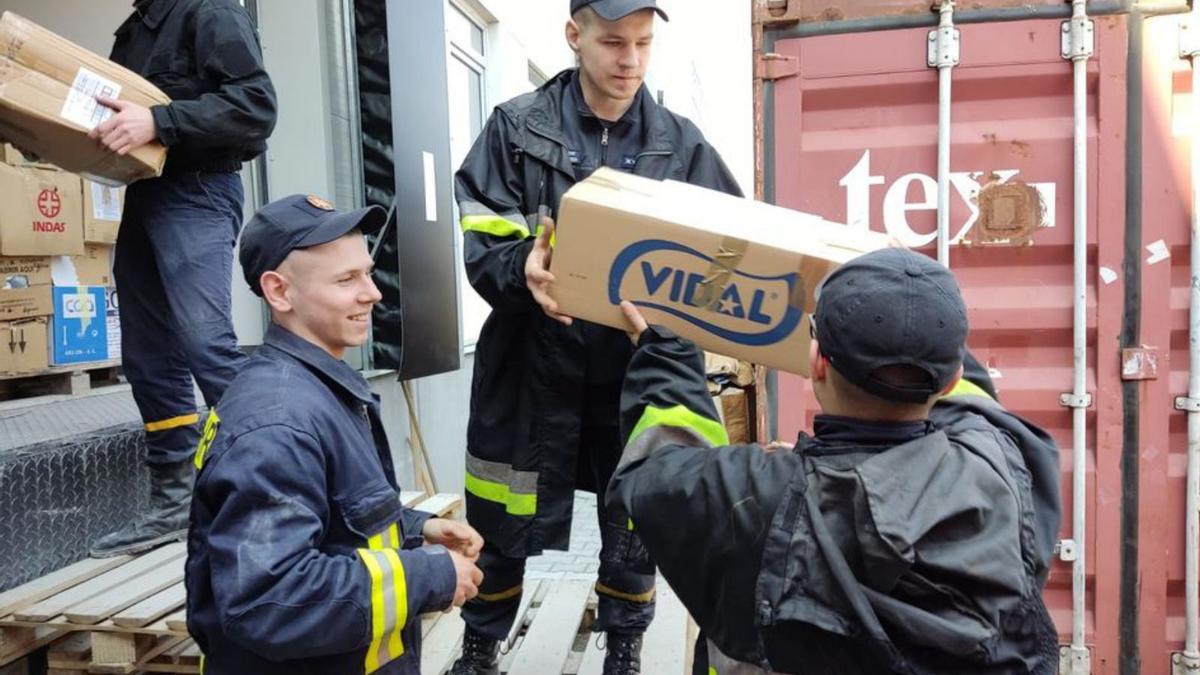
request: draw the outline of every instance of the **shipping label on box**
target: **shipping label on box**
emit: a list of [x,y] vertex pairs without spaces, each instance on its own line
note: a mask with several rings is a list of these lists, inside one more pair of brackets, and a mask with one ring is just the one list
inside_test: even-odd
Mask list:
[[27,168],[19,168],[0,164],[0,256],[78,255],[83,253],[82,192],[80,178],[61,172]]
[[49,316],[53,311],[52,287],[48,285],[39,285],[26,288],[0,289],[0,321],[11,321],[21,319]]
[[77,256],[57,256],[52,258],[51,269],[52,282],[56,286],[107,286],[113,284],[112,265],[112,246],[97,244],[85,244],[84,254]]
[[121,333],[119,315],[119,297],[115,287],[108,287],[106,291],[106,317],[108,349],[108,360],[121,360]]
[[87,180],[83,180],[83,206],[84,240],[89,243],[116,244],[123,207],[124,188],[116,188]]
[[37,372],[48,367],[47,323],[44,317],[27,321],[0,323],[0,372],[7,374],[17,374]]
[[72,288],[53,287],[54,312],[51,319],[50,336],[52,342],[50,364],[58,366],[106,360],[108,356],[107,320],[105,304],[105,288],[97,286]]
[[618,303],[625,299],[640,307],[649,322],[664,325],[709,351],[804,375],[808,375],[808,315],[814,308],[813,290],[828,273],[854,256],[889,245],[886,235],[856,230],[813,216],[673,181],[657,181],[603,168],[567,192],[561,203],[552,271],[557,279],[549,291],[563,314],[622,329],[628,328]]
[[35,256],[31,257],[0,257],[0,289],[26,288],[39,285],[45,285],[51,282],[50,268],[51,258],[44,256]]

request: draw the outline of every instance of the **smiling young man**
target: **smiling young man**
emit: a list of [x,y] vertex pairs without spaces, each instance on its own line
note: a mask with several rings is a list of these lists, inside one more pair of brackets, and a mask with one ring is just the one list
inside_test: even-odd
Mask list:
[[198,473],[192,507],[186,574],[189,631],[204,652],[206,675],[292,675],[296,673],[377,673],[416,675],[420,673],[420,613],[459,606],[475,595],[482,575],[475,565],[483,543],[470,526],[403,508],[377,398],[361,375],[341,360],[346,350],[367,341],[371,308],[381,297],[370,276],[373,265],[363,235],[382,226],[386,214],[376,207],[343,214],[319,198],[296,195],[265,206],[246,226],[239,253],[247,283],[269,304],[272,321],[264,341],[209,416],[194,460]]
[[[462,657],[451,670],[454,675],[494,675],[499,640],[506,638],[519,607],[526,559],[547,549],[567,549],[576,489],[603,493],[619,458],[618,407],[621,380],[632,350],[623,332],[560,316],[546,291],[550,258],[549,233],[563,192],[602,166],[657,179],[673,179],[740,195],[740,190],[717,153],[690,121],[658,105],[643,83],[650,58],[657,18],[668,18],[653,0],[571,0],[565,39],[578,56],[579,67],[558,74],[539,89],[498,106],[456,176],[456,195],[463,221],[465,266],[472,286],[493,308],[478,341],[467,444],[467,517],[487,540],[480,564],[486,575],[479,597],[463,608],[466,629]],[[621,513],[609,509],[598,499],[601,539],[596,630],[608,633],[605,675],[638,673],[641,638],[654,612],[654,567]]]

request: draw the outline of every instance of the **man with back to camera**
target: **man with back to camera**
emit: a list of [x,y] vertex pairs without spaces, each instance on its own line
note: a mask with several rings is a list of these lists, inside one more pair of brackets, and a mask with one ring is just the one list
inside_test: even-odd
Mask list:
[[172,103],[148,108],[129,102],[99,99],[115,113],[92,131],[91,136],[111,151],[122,155],[157,139],[168,148],[162,176],[129,185],[115,251],[114,278],[121,301],[122,363],[145,427],[151,484],[149,509],[122,528],[94,542],[91,555],[105,557],[141,551],[185,537],[193,473],[190,458],[199,438],[193,376],[209,408],[214,405],[247,359],[238,349],[232,322],[231,291],[233,252],[243,215],[243,191],[239,173],[242,163],[261,154],[276,121],[276,95],[264,67],[255,29],[248,14],[236,0],[136,0],[133,13],[117,30],[111,59],[144,77],[171,97]]
[[961,294],[950,271],[924,256],[895,248],[862,255],[831,273],[818,290],[810,352],[812,387],[823,412],[814,419],[814,436],[801,435],[794,450],[768,453],[758,446],[730,446],[706,389],[701,354],[693,344],[660,327],[648,327],[634,304],[622,303],[637,344],[622,393],[622,432],[628,441],[608,492],[609,503],[626,510],[661,571],[701,627],[694,673],[840,675],[891,673],[1009,675],[1054,673],[1058,663],[1057,634],[1041,596],[1052,554],[1060,513],[1057,448],[1044,432],[1003,409],[988,393],[991,385],[983,368],[972,367],[972,382],[962,379],[968,325]]
[[387,216],[378,206],[342,213],[320,198],[295,195],[267,205],[251,219],[242,238],[240,257],[246,281],[269,304],[272,320],[265,339],[209,415],[195,458],[197,473],[187,560],[188,628],[205,655],[206,675],[291,675],[298,673],[420,675],[420,613],[459,606],[476,593],[481,574],[474,564],[483,542],[471,526],[402,507],[377,396],[363,377],[341,359],[346,349],[364,344],[369,334],[371,309],[381,296],[370,277],[373,265],[363,234],[379,230]]
[[[621,380],[632,350],[622,331],[561,317],[547,294],[553,222],[563,192],[602,165],[657,179],[674,179],[739,195],[741,191],[718,155],[691,122],[657,104],[644,85],[656,16],[668,18],[653,0],[571,0],[565,39],[578,57],[579,67],[560,73],[539,89],[498,106],[456,176],[456,196],[461,212],[466,270],[472,286],[493,308],[477,344],[466,457],[467,517],[487,540],[479,563],[486,575],[478,597],[463,608],[466,629],[462,656],[450,671],[456,675],[495,675],[498,642],[508,635],[520,602],[526,559],[547,549],[567,549],[575,488],[603,493],[619,457],[618,406]],[[623,514],[597,499],[602,546],[596,591],[600,602],[594,630],[606,633],[605,675],[639,673],[641,638],[654,613],[654,567]]]

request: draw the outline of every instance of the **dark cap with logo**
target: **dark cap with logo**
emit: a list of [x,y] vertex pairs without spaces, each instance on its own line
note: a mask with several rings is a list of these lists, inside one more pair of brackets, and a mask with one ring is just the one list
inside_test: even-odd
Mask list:
[[256,294],[262,295],[259,279],[264,272],[275,270],[293,250],[313,247],[333,241],[357,229],[366,234],[373,234],[383,226],[387,216],[382,208],[374,206],[347,212],[338,211],[327,201],[313,195],[295,194],[266,205],[249,220],[241,235],[239,258],[246,281]]
[[[813,322],[821,352],[839,374],[858,387],[881,398],[898,402],[922,403],[951,384],[963,361],[968,327],[965,304],[955,278],[947,268],[925,256],[901,248],[889,248],[861,255],[832,272],[819,286]],[[928,382],[888,382],[878,376],[884,366],[910,366],[928,375]]]
[[573,16],[577,11],[585,7],[590,7],[603,19],[607,21],[617,21],[637,11],[648,9],[653,9],[665,21],[669,21],[669,17],[657,4],[656,0],[570,0],[570,12]]

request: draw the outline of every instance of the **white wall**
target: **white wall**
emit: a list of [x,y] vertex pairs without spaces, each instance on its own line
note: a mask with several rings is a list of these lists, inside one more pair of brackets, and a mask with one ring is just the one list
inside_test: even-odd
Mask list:
[[107,57],[113,44],[113,33],[132,12],[132,0],[0,0],[0,10],[13,11],[92,51]]

